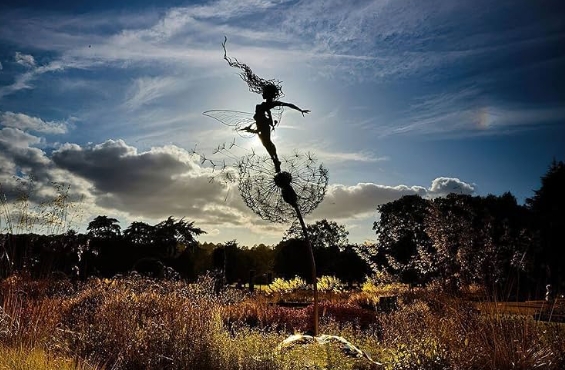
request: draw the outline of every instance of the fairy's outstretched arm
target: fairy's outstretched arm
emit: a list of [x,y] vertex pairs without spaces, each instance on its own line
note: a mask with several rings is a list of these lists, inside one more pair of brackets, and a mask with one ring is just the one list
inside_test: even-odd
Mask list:
[[305,112],[306,113],[308,113],[311,111],[309,110],[303,110],[291,103],[281,102],[282,101],[277,101],[273,103],[277,106],[282,106],[291,108],[301,112],[304,117]]

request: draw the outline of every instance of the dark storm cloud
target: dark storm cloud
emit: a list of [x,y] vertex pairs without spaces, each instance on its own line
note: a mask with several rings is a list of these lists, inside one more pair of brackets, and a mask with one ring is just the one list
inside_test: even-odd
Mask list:
[[[15,128],[5,127],[0,130],[0,172],[3,178],[8,178],[18,173],[18,172],[36,176],[45,174],[50,163],[48,159],[44,156],[44,152],[40,149],[31,146],[41,142],[40,138]],[[4,183],[8,182],[5,179]]]
[[185,150],[172,146],[152,149],[146,152],[138,153],[136,148],[129,146],[122,140],[109,140],[101,144],[84,147],[72,144],[66,144],[53,153],[52,159],[56,165],[91,182],[93,186],[92,192],[96,197],[96,202],[99,206],[116,209],[150,218],[157,218],[172,215],[194,217],[203,216],[208,209],[224,205],[225,187],[217,182],[210,183],[207,172],[194,163],[192,158]]
[[44,142],[40,138],[16,128],[5,127],[0,130],[0,175],[1,195],[6,196],[6,201],[13,201],[23,190],[30,201],[37,204],[53,200],[55,195],[55,184],[64,184],[71,185],[67,192],[68,199],[76,200],[88,195],[83,183],[57,168],[43,150],[34,146]]
[[172,157],[170,153],[149,152],[138,154],[135,148],[128,146],[121,140],[116,141],[110,140],[100,144],[83,148],[76,145],[66,145],[53,153],[53,161],[59,166],[85,178],[93,182],[98,192],[103,193],[119,192],[123,189],[141,187],[150,191],[161,185],[161,180],[168,179],[177,174],[190,171],[191,167],[177,159]]

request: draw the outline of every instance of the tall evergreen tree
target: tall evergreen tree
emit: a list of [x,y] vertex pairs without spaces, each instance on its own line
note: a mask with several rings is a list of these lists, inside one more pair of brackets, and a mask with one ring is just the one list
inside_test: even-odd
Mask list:
[[89,236],[96,238],[111,239],[117,237],[121,235],[121,228],[117,219],[108,217],[104,215],[99,215],[94,219],[90,222],[87,228]]
[[534,229],[539,233],[539,247],[536,252],[536,264],[539,268],[537,273],[540,284],[537,293],[539,294],[545,284],[552,284],[555,291],[565,292],[565,165],[562,161],[558,162],[554,160],[546,173],[541,179],[541,187],[535,191],[533,196],[525,201],[532,213]]

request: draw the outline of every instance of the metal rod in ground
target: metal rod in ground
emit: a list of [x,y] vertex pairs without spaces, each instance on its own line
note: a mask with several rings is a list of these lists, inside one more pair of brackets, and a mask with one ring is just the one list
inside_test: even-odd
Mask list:
[[278,172],[274,178],[275,183],[281,190],[282,196],[284,201],[293,207],[301,225],[309,253],[311,269],[311,276],[313,285],[314,305],[313,326],[314,336],[318,336],[319,332],[318,328],[319,326],[318,303],[317,280],[316,266],[312,246],[308,234],[307,229],[298,206],[298,197],[291,184],[292,180],[292,175],[287,172]]
[[314,302],[313,329],[313,336],[318,336],[319,332],[319,318],[318,301],[317,278],[316,265],[312,245],[311,245],[306,226],[303,219],[300,211],[296,205],[295,207],[296,213],[298,218],[301,225],[304,236],[309,252],[310,261],[311,269],[311,275],[313,287]]

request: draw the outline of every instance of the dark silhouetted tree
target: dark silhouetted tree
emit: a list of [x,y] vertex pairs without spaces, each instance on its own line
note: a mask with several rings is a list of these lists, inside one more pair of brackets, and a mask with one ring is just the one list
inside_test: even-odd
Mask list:
[[[381,213],[380,220],[374,223],[378,239],[378,243],[372,256],[372,260],[378,269],[384,269],[404,282],[415,283],[426,283],[432,280],[438,280],[446,289],[454,292],[470,284],[478,284],[501,293],[504,289],[509,295],[511,287],[523,272],[524,252],[530,239],[526,228],[527,214],[525,209],[517,204],[515,197],[508,192],[501,196],[474,197],[460,194],[450,194],[446,197],[427,200],[416,195],[404,197],[396,201],[385,204],[378,208]],[[362,255],[367,254],[367,248],[364,247]]]
[[111,276],[117,273],[126,271],[133,265],[134,259],[129,253],[128,249],[122,244],[121,231],[118,219],[102,216],[97,216],[94,220],[90,222],[87,228],[89,240],[89,247],[91,252],[94,256],[92,263],[93,267],[91,271],[98,270],[103,276]]
[[[313,248],[318,276],[327,275],[335,276],[338,268],[337,266],[340,256],[341,251],[348,243],[348,233],[344,225],[340,225],[334,221],[329,221],[324,219],[315,222],[306,226],[311,243]],[[301,227],[297,222],[288,229],[283,238],[283,241],[303,240],[303,233]]]
[[104,215],[105,216],[98,216],[93,220],[89,224],[87,228],[89,236],[95,238],[110,239],[118,237],[121,235],[121,228],[118,220],[114,218],[110,218]]
[[309,282],[311,281],[309,254],[305,241],[300,239],[290,239],[280,242],[275,248],[276,253],[275,257],[274,270],[277,276],[280,276],[286,279],[290,279],[296,276],[299,276]]
[[462,285],[469,284],[472,267],[470,258],[473,251],[473,240],[475,236],[473,228],[473,211],[468,202],[470,196],[451,194],[444,198],[437,198],[432,201],[425,222],[425,231],[432,241],[433,251],[430,259],[424,259],[427,263],[427,269],[431,275],[438,275],[441,282],[445,289],[451,292],[457,292]]
[[537,268],[536,274],[539,285],[537,292],[538,296],[545,284],[552,284],[554,291],[565,291],[565,174],[565,165],[562,161],[558,162],[554,160],[546,173],[541,179],[541,187],[535,191],[534,195],[526,200],[527,207],[531,210],[533,218],[533,225],[539,236],[539,247],[534,251]]
[[508,192],[500,196],[474,197],[467,195],[451,194],[444,198],[433,199],[425,224],[427,233],[432,241],[432,253],[425,256],[419,256],[419,262],[424,266],[443,283],[444,287],[452,291],[471,284],[481,285],[490,292],[507,297],[513,288],[515,277],[524,269],[518,261],[524,262],[524,253],[530,240],[526,226],[526,210],[517,204],[515,197]]
[[154,244],[155,240],[155,234],[156,228],[144,222],[136,221],[131,223],[129,227],[125,229],[123,233],[125,241],[133,245],[142,246],[148,246]]
[[423,282],[429,273],[421,266],[417,266],[416,256],[420,254],[425,255],[431,253],[431,241],[426,231],[424,221],[428,215],[430,206],[429,201],[417,195],[408,195],[397,200],[381,205],[377,208],[380,214],[380,219],[373,224],[373,229],[376,233],[378,241],[373,252],[372,259],[378,269],[386,269],[390,273],[399,277],[401,281],[409,283]]
[[482,211],[478,226],[482,226],[481,230],[477,231],[477,235],[485,235],[484,240],[488,241],[483,251],[476,254],[478,258],[477,273],[483,286],[495,293],[502,299],[517,299],[524,296],[527,287],[522,283],[528,281],[526,273],[532,270],[532,259],[528,252],[535,238],[529,226],[529,212],[523,205],[519,205],[515,197],[511,193],[507,192],[500,196],[490,195],[480,200]]
[[268,274],[273,272],[275,253],[274,248],[261,244],[260,245],[256,245],[250,248],[245,247],[240,249],[238,263],[243,267],[242,272],[244,275],[237,277],[243,281],[248,280],[249,270],[253,270],[255,273],[255,282],[258,284],[268,284]]
[[187,248],[195,248],[197,245],[196,236],[206,233],[203,230],[194,226],[194,222],[188,222],[183,219],[177,220],[171,216],[170,217],[154,226],[154,233],[155,243],[165,256],[173,257]]
[[360,282],[364,281],[365,277],[370,274],[371,271],[367,262],[359,255],[359,246],[348,244],[340,250],[336,260],[334,268],[335,270],[335,276],[341,280],[347,282],[351,285],[355,282]]
[[[337,224],[335,221],[329,221],[324,219],[311,224],[307,225],[307,229],[310,240],[314,249],[327,248],[334,246],[339,247],[345,246],[348,242],[348,231],[346,231],[345,226]],[[303,235],[302,228],[298,223],[294,223],[287,231],[283,237],[283,241],[293,239],[302,239]]]
[[236,241],[232,239],[232,241],[217,245],[213,252],[213,264],[215,269],[223,272],[223,276],[227,283],[233,283],[245,277],[248,272],[248,269],[240,263],[241,252]]

